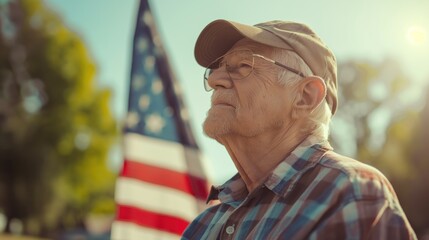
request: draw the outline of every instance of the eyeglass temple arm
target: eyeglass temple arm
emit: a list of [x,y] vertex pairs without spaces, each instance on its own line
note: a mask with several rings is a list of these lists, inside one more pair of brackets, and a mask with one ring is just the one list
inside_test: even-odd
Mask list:
[[255,54],[253,55],[264,59],[265,60],[270,62],[276,65],[284,68],[300,76],[305,78],[306,76],[301,72],[295,69],[289,67],[278,62],[274,60],[258,54]]

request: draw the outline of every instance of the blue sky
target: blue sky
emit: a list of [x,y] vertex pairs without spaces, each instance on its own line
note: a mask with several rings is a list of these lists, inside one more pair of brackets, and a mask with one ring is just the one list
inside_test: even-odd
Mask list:
[[[411,77],[417,90],[429,82],[429,18],[427,14],[429,7],[429,0],[381,0],[377,1],[311,0],[290,1],[282,0],[237,0],[233,1],[219,0],[200,1],[196,0],[158,0],[150,2],[157,26],[174,71],[185,93],[185,102],[190,112],[193,130],[206,157],[207,170],[215,183],[221,183],[236,171],[222,146],[202,134],[201,126],[210,105],[210,95],[203,90],[202,78],[203,69],[195,63],[193,49],[196,38],[205,25],[214,20],[221,18],[251,24],[277,19],[303,22],[312,27],[332,50],[340,61],[352,58],[372,61],[377,63],[388,57],[393,57],[399,61],[406,75]],[[113,89],[112,109],[119,120],[124,119],[126,111],[132,40],[136,15],[139,1],[135,0],[45,0],[48,6],[62,16],[65,23],[84,40],[98,67],[98,84]],[[119,165],[121,158],[118,148],[112,156],[113,161]]]

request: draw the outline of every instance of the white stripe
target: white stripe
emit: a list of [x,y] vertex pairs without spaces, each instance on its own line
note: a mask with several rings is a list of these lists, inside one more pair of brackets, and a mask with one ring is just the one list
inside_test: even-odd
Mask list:
[[128,205],[159,213],[181,218],[190,222],[198,215],[198,200],[191,195],[190,195],[178,190],[133,179],[127,178],[120,178],[117,180],[116,193],[116,201],[120,204]]
[[180,236],[166,232],[161,231],[154,229],[148,228],[131,223],[121,222],[118,221],[113,223],[112,228],[111,239],[114,240],[171,240],[179,240]]
[[133,133],[127,133],[124,137],[124,152],[125,158],[130,160],[144,163],[156,166],[183,173],[187,173],[204,179],[206,178],[201,164],[202,158],[198,149],[188,148],[176,142],[162,140]]

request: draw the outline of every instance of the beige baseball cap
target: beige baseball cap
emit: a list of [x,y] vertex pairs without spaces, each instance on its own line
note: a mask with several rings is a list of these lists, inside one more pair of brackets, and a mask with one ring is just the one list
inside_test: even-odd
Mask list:
[[195,49],[195,56],[196,60],[201,66],[206,67],[215,60],[227,52],[238,41],[244,38],[248,38],[256,42],[266,45],[292,51],[298,54],[312,70],[313,74],[324,79],[327,87],[327,94],[326,98],[333,115],[336,111],[337,107],[337,68],[336,59],[333,53],[322,41],[313,30],[304,24],[294,22],[277,20],[257,24],[252,26],[230,21],[220,19],[209,23],[201,32],[196,42]]

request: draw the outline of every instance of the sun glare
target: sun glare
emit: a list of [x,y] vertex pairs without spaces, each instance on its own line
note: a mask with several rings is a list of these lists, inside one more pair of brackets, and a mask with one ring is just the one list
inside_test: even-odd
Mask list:
[[406,34],[406,37],[409,43],[413,45],[424,45],[427,40],[427,31],[423,27],[417,26],[411,26],[408,30]]

